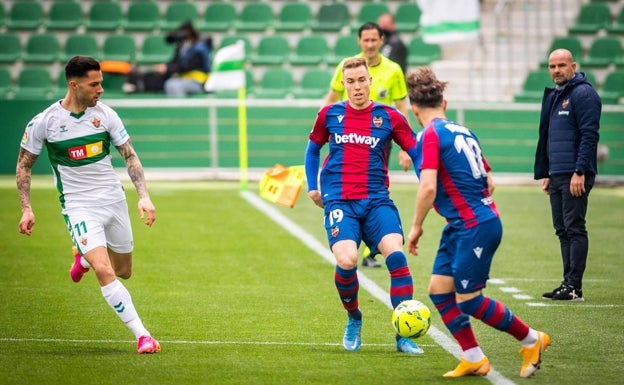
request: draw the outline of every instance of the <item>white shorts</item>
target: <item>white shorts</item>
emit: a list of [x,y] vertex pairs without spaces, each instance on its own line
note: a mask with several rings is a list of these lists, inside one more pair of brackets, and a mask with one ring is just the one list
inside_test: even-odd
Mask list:
[[127,203],[124,199],[118,202],[102,206],[71,208],[67,208],[62,211],[68,229],[73,242],[78,248],[82,255],[97,247],[103,246],[109,248],[113,251],[119,253],[128,253],[133,251],[133,236]]

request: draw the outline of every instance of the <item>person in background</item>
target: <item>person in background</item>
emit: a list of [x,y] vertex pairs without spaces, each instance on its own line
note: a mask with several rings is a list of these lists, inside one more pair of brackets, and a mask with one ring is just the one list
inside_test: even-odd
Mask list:
[[406,46],[401,39],[396,30],[396,25],[394,16],[390,13],[384,13],[378,17],[377,23],[383,31],[384,37],[384,43],[381,49],[381,54],[386,57],[399,64],[404,74],[407,74],[407,61],[408,51]]
[[555,233],[559,239],[563,268],[563,280],[560,285],[552,291],[543,294],[544,299],[571,301],[583,301],[582,281],[587,259],[589,244],[586,226],[586,216],[589,194],[594,184],[597,171],[597,151],[602,103],[599,96],[587,79],[584,73],[576,73],[576,65],[570,51],[563,49],[556,49],[549,56],[548,68],[555,87],[545,89],[542,106],[534,168],[534,176],[536,180],[542,179],[541,189],[549,196]]
[[446,219],[447,224],[443,229],[428,288],[430,299],[440,314],[443,322],[460,346],[463,353],[459,364],[454,370],[444,373],[443,377],[484,376],[490,371],[490,364],[475,336],[470,321],[470,316],[517,339],[521,344],[520,354],[523,359],[520,377],[531,377],[540,366],[542,354],[550,344],[550,335],[531,328],[503,303],[483,294],[493,258],[502,238],[502,225],[496,205],[491,196],[495,187],[490,172],[490,167],[483,154],[478,139],[468,128],[447,119],[445,114],[447,102],[442,95],[447,83],[438,80],[431,68],[421,67],[409,75],[407,79],[411,109],[423,130],[417,134],[417,157],[413,164],[420,183],[416,196],[414,216],[407,238],[407,246],[411,254],[418,255],[418,243],[423,233],[423,224],[429,211],[433,208]]
[[136,310],[129,292],[118,278],[130,279],[132,267],[133,236],[125,193],[112,165],[110,151],[110,144],[116,147],[125,163],[129,175],[139,196],[138,208],[141,218],[147,213],[145,224],[151,227],[155,220],[155,209],[147,189],[142,165],[132,145],[129,135],[117,113],[99,100],[103,92],[102,84],[103,78],[99,62],[90,57],[75,56],[65,66],[65,75],[68,89],[64,99],[56,102],[34,117],[27,125],[21,144],[16,167],[16,179],[22,214],[18,227],[20,234],[31,235],[36,222],[30,196],[32,168],[45,145],[54,175],[64,219],[75,247],[75,260],[70,272],[71,279],[78,283],[88,271],[93,268],[104,298],[121,320],[136,337],[138,354],[155,353],[160,350],[160,345],[145,328]]
[[[356,57],[365,58],[372,81],[370,85],[370,96],[371,100],[394,106],[406,117],[408,112],[407,92],[404,74],[400,66],[380,53],[381,48],[384,42],[383,32],[379,25],[372,22],[367,22],[358,29],[358,44],[362,50]],[[343,64],[350,58],[344,58],[337,67],[330,84],[330,89],[325,98],[324,103],[325,107],[340,100],[345,100],[348,96],[343,83]],[[365,245],[363,253],[363,266],[380,268],[381,264],[375,260],[375,256],[379,251]],[[401,150],[399,156],[399,162],[404,171],[408,170],[411,164],[411,158]],[[386,168],[390,154],[390,147],[386,155]]]
[[[389,196],[386,157],[389,143],[393,140],[412,157],[416,147],[415,136],[404,115],[393,107],[372,101],[370,97],[371,78],[365,58],[358,57],[344,60],[342,81],[349,99],[323,107],[319,112],[313,126],[305,153],[305,170],[308,186],[308,195],[316,205],[324,209],[324,221],[330,248],[336,259],[334,282],[348,318],[343,339],[344,349],[351,351],[359,350],[361,343],[362,313],[358,301],[359,284],[357,272],[358,258],[358,246],[362,240],[378,249],[384,257],[390,276],[390,299],[394,308],[402,301],[413,298],[413,280],[403,248],[403,234],[398,210]],[[411,339],[396,335],[396,346],[398,351],[418,355],[423,352]],[[329,151],[319,175],[320,152],[322,147],[329,142]]]

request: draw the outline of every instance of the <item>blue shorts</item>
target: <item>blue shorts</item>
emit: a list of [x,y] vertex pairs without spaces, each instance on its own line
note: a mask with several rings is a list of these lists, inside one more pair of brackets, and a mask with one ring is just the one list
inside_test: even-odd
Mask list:
[[353,240],[358,246],[362,240],[372,249],[376,247],[385,235],[393,233],[403,234],[399,213],[391,198],[376,198],[363,200],[337,200],[326,202],[324,222],[330,248],[337,242],[343,240]]
[[494,218],[471,228],[459,228],[448,225],[443,230],[438,251],[434,261],[432,273],[439,275],[450,276],[454,278],[456,293],[471,293],[485,288],[494,254],[500,243],[502,236],[502,225],[499,218]]

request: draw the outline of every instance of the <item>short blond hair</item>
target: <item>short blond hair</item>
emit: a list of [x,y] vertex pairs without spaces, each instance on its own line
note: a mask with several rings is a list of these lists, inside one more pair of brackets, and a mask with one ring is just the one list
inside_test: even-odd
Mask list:
[[351,58],[347,59],[343,64],[342,69],[343,73],[345,71],[343,70],[357,68],[361,66],[366,67],[364,68],[368,70],[368,66],[366,62],[366,59],[361,57],[353,57],[355,58]]

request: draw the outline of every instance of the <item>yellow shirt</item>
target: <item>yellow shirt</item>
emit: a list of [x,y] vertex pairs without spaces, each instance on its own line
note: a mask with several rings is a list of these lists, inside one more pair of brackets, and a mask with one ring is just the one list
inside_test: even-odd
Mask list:
[[[401,100],[407,97],[407,90],[405,78],[401,68],[397,63],[381,55],[380,63],[374,66],[369,66],[369,72],[372,79],[370,90],[370,98],[375,101],[390,105],[393,105],[394,101]],[[348,58],[344,58],[338,65],[330,85],[333,90],[342,94],[343,101],[347,99],[347,94],[342,83],[343,76],[342,67],[344,63]],[[362,57],[361,53],[355,57]]]

